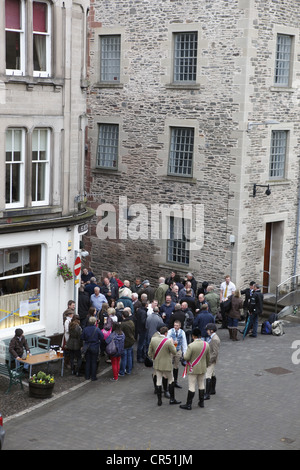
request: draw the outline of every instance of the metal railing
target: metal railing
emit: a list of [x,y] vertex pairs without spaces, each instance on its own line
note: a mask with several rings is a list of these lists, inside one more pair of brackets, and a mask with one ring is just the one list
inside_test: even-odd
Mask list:
[[276,286],[275,314],[278,312],[278,304],[285,306],[289,306],[293,305],[295,307],[300,305],[300,274],[292,276],[284,281],[280,284]]

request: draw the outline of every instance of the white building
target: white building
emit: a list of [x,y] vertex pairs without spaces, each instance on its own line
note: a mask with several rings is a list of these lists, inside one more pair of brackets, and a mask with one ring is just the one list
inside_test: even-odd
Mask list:
[[2,0],[0,9],[0,197],[0,339],[12,337],[16,327],[21,326],[25,333],[37,333],[49,336],[59,334],[63,332],[62,313],[66,308],[68,300],[77,298],[78,286],[76,276],[65,282],[56,274],[60,262],[67,263],[73,274],[75,258],[81,250],[82,233],[86,233],[91,212],[85,208],[83,179],[85,151],[86,105],[86,25],[89,2],[85,0],[72,1],[68,0]]

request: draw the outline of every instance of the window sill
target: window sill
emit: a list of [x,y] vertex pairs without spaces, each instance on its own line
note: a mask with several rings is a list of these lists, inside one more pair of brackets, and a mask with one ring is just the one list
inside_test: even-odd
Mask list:
[[32,89],[35,85],[43,85],[54,86],[56,90],[60,90],[64,83],[64,79],[58,79],[51,77],[35,77],[25,76],[5,75],[0,75],[0,79],[5,83],[26,84],[28,89]]
[[295,88],[282,86],[278,86],[274,85],[270,87],[270,91],[272,92],[276,92],[293,93],[297,91],[297,89]]
[[266,184],[269,184],[271,186],[286,185],[290,184],[290,180],[286,179],[282,178],[284,179],[271,179],[266,182]]
[[111,82],[98,82],[93,85],[94,88],[114,88],[121,89],[125,86],[122,83],[118,82],[117,83]]
[[94,168],[92,171],[93,174],[96,175],[106,175],[117,176],[121,176],[123,175],[122,172],[117,169],[103,168]]
[[184,177],[169,175],[160,176],[163,181],[173,182],[172,183],[176,182],[183,183],[191,184],[195,184],[197,183],[197,179],[189,176],[190,177]]
[[196,84],[188,83],[171,83],[166,85],[166,89],[175,89],[182,90],[180,89],[187,90],[199,90],[200,88],[200,84],[194,83]]
[[22,217],[32,216],[39,215],[39,216],[45,214],[61,213],[62,212],[62,208],[57,206],[50,206],[44,207],[46,206],[33,206],[35,207],[17,208],[7,209],[3,210],[2,215],[3,213],[3,218]]

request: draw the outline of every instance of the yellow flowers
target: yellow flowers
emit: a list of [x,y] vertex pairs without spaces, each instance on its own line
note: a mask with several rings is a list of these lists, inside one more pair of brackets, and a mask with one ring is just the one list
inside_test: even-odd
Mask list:
[[41,371],[36,374],[35,374],[28,380],[32,383],[35,383],[43,385],[46,385],[55,383],[54,376],[52,376]]

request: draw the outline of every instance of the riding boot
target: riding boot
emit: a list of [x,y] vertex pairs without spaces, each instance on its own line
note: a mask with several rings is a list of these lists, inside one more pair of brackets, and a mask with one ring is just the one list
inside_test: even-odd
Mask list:
[[157,381],[157,377],[155,374],[154,376],[152,375],[153,382],[154,386],[154,394],[157,394],[157,389],[156,385]]
[[204,389],[200,389],[202,390],[199,390],[199,401],[198,403],[199,407],[204,408]]
[[206,379],[206,391],[204,396],[204,400],[209,400],[210,398],[211,381],[211,379]]
[[239,341],[239,339],[237,337],[237,328],[234,328],[232,332],[232,340],[235,341]]
[[192,403],[195,393],[196,392],[191,392],[189,389],[187,397],[187,401],[186,404],[182,405],[180,405],[180,408],[188,410],[191,410],[192,408]]
[[162,379],[163,390],[165,399],[166,398],[170,398],[170,395],[168,391],[168,379],[164,377]]
[[158,406],[161,406],[162,404],[162,386],[156,386],[156,392],[158,400],[158,403],[157,401]]
[[181,390],[182,386],[179,385],[177,381],[178,377],[178,369],[173,369],[174,385],[176,388],[180,388]]
[[182,401],[177,401],[175,398],[175,385],[173,381],[172,384],[169,385],[170,399],[169,404],[171,405],[176,404],[180,404],[181,402]]
[[233,337],[233,335],[232,332],[233,334],[232,328],[228,328],[229,333],[229,337],[232,341]]
[[216,376],[212,376],[211,380],[211,384],[210,395],[212,395],[216,394]]

